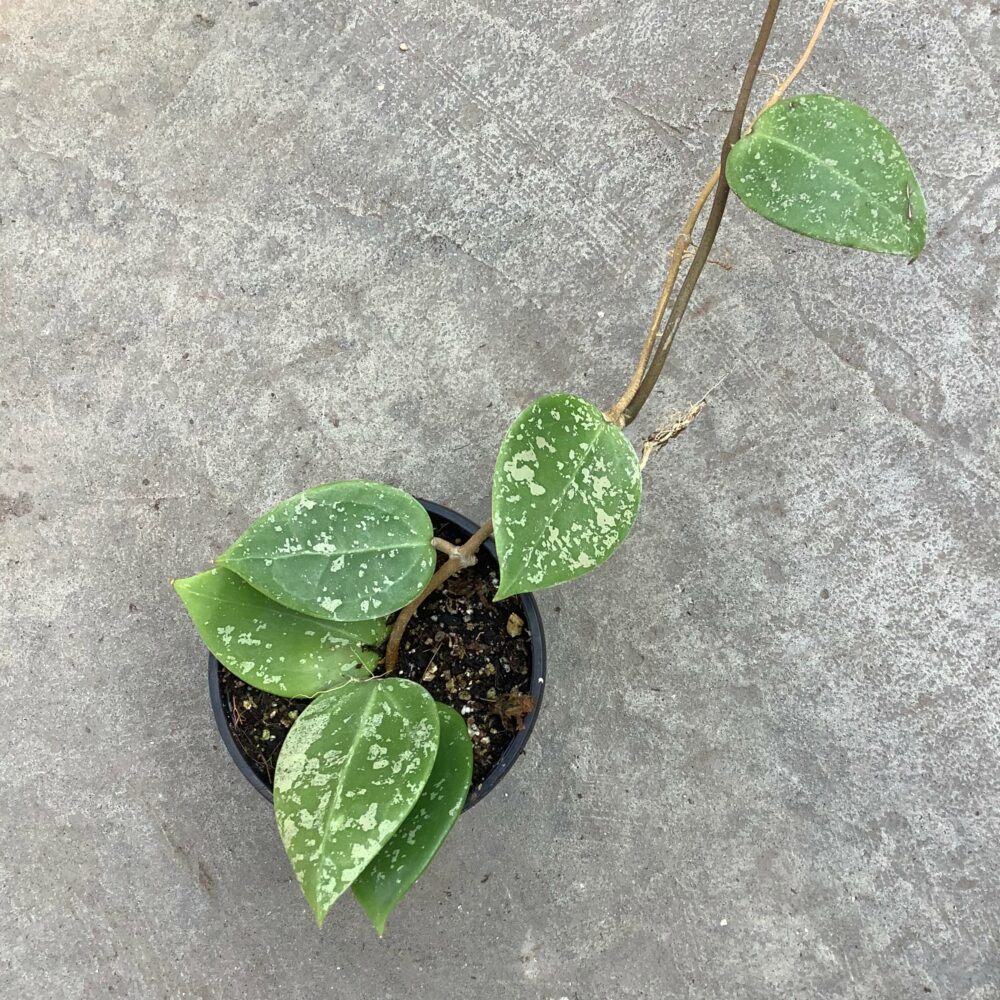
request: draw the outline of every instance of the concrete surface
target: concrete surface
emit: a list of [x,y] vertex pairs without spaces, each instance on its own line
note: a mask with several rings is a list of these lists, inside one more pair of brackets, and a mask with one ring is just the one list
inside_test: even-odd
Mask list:
[[[600,572],[540,598],[551,638],[551,688],[529,752],[501,789],[466,818],[379,943],[350,898],[316,931],[263,804],[237,775],[212,729],[200,646],[166,580],[202,568],[255,514],[301,487],[340,477],[376,477],[484,517],[495,448],[517,409],[545,390],[573,390],[607,406],[622,387],[656,296],[666,249],[715,158],[763,2],[446,2],[7,0],[0,7],[0,538],[0,998],[502,998],[541,1000],[808,998],[985,1000],[1000,997],[1000,669],[997,374],[1000,14],[988,0],[842,2],[801,85],[861,101],[898,132],[922,179],[933,220],[927,255],[915,266],[808,243],[732,207],[717,247],[734,269],[709,269],[662,386],[634,429],[637,438],[726,375],[707,412],[649,468],[641,520],[626,547]],[[798,55],[820,1],[787,0],[768,61],[767,84]]]

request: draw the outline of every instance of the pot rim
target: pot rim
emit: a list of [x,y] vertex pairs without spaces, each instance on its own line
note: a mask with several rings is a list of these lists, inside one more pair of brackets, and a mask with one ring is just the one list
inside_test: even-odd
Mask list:
[[[525,621],[531,636],[530,692],[534,700],[534,707],[493,768],[479,786],[471,788],[463,810],[468,810],[493,790],[512,767],[525,747],[541,708],[546,674],[546,649],[544,631],[540,612],[532,593],[518,595],[522,605]],[[269,801],[273,801],[272,791],[253,767],[234,737],[229,725],[229,714],[222,698],[219,671],[226,668],[209,652],[208,657],[208,675],[210,699],[214,718],[224,745],[239,770],[260,795]],[[470,536],[480,527],[474,521],[444,506],[421,498],[416,498],[429,514],[450,522]],[[498,561],[494,538],[489,538],[482,547],[498,566]]]

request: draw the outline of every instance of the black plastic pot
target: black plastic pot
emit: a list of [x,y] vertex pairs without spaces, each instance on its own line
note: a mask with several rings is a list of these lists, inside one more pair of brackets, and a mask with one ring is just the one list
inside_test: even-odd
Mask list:
[[[531,594],[520,595],[524,619],[531,636],[531,681],[530,692],[534,700],[534,709],[525,719],[522,729],[517,732],[497,763],[480,785],[471,788],[465,807],[469,809],[488,794],[501,780],[511,768],[524,748],[540,711],[545,682],[546,656],[544,632],[539,610]],[[272,793],[265,778],[256,770],[235,739],[230,728],[230,710],[221,695],[220,674],[225,668],[213,655],[209,654],[209,687],[212,709],[223,743],[242,774],[263,797],[271,802]],[[480,527],[469,519],[443,506],[421,499],[421,503],[431,516],[447,521],[469,536]],[[495,543],[490,538],[479,551],[479,559],[488,558],[498,567]]]

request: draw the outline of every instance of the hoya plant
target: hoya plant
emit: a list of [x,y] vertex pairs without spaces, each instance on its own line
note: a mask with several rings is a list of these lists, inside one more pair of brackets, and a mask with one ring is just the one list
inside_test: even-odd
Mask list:
[[[828,0],[800,61],[744,133],[748,101],[781,0],[770,0],[739,94],[718,169],[705,185],[674,246],[669,270],[636,370],[624,393],[609,410],[566,392],[544,396],[518,415],[499,446],[492,481],[492,519],[459,546],[436,537],[425,507],[400,489],[371,482],[349,481],[316,486],[284,501],[255,522],[204,572],[173,583],[206,645],[225,667],[252,687],[286,698],[309,700],[287,734],[275,767],[273,801],[278,830],[306,899],[320,924],[335,901],[349,888],[381,935],[388,916],[429,864],[463,809],[470,787],[474,755],[464,716],[434,699],[420,682],[397,674],[403,634],[424,600],[452,576],[473,564],[480,546],[493,534],[500,570],[496,600],[565,583],[600,566],[622,543],[636,519],[641,494],[641,463],[691,423],[701,402],[640,443],[639,453],[624,432],[647,399],[659,376],[718,230],[731,190],[748,209],[789,230],[828,243],[915,259],[925,245],[926,211],[918,183],[897,141],[880,121],[851,101],[821,93],[784,97],[811,52],[834,3]],[[674,288],[692,245],[695,225],[709,198],[713,200],[703,232],[677,293]]]

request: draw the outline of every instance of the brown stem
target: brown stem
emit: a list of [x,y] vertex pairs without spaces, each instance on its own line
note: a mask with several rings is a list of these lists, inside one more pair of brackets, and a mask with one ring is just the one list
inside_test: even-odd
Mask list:
[[386,674],[394,673],[397,666],[401,643],[407,626],[423,602],[449,578],[462,570],[476,564],[476,553],[493,532],[493,521],[488,519],[462,546],[452,546],[437,538],[432,541],[435,548],[446,553],[449,558],[436,571],[420,595],[400,611],[395,621],[387,643],[384,670]]
[[824,6],[817,21],[812,34],[801,56],[791,71],[779,85],[757,115],[754,120],[780,100],[804,68],[811,56],[818,42],[827,21],[837,0],[825,0]]
[[725,166],[731,148],[740,139],[751,92],[782,0],[769,0],[759,33],[749,61],[720,157],[719,176],[710,213],[696,253],[673,306],[657,348],[633,398],[621,415],[625,426],[633,421],[648,398],[662,370],[674,338],[696,285],[707,261],[723,217],[730,190],[725,177]]
[[651,324],[633,375],[622,396],[606,415],[611,422],[621,426],[624,422],[622,415],[635,396],[640,386],[659,334],[669,300],[674,288],[684,256],[692,241],[693,231],[702,210],[715,187],[718,176],[718,167],[700,193],[674,245],[668,270]]

